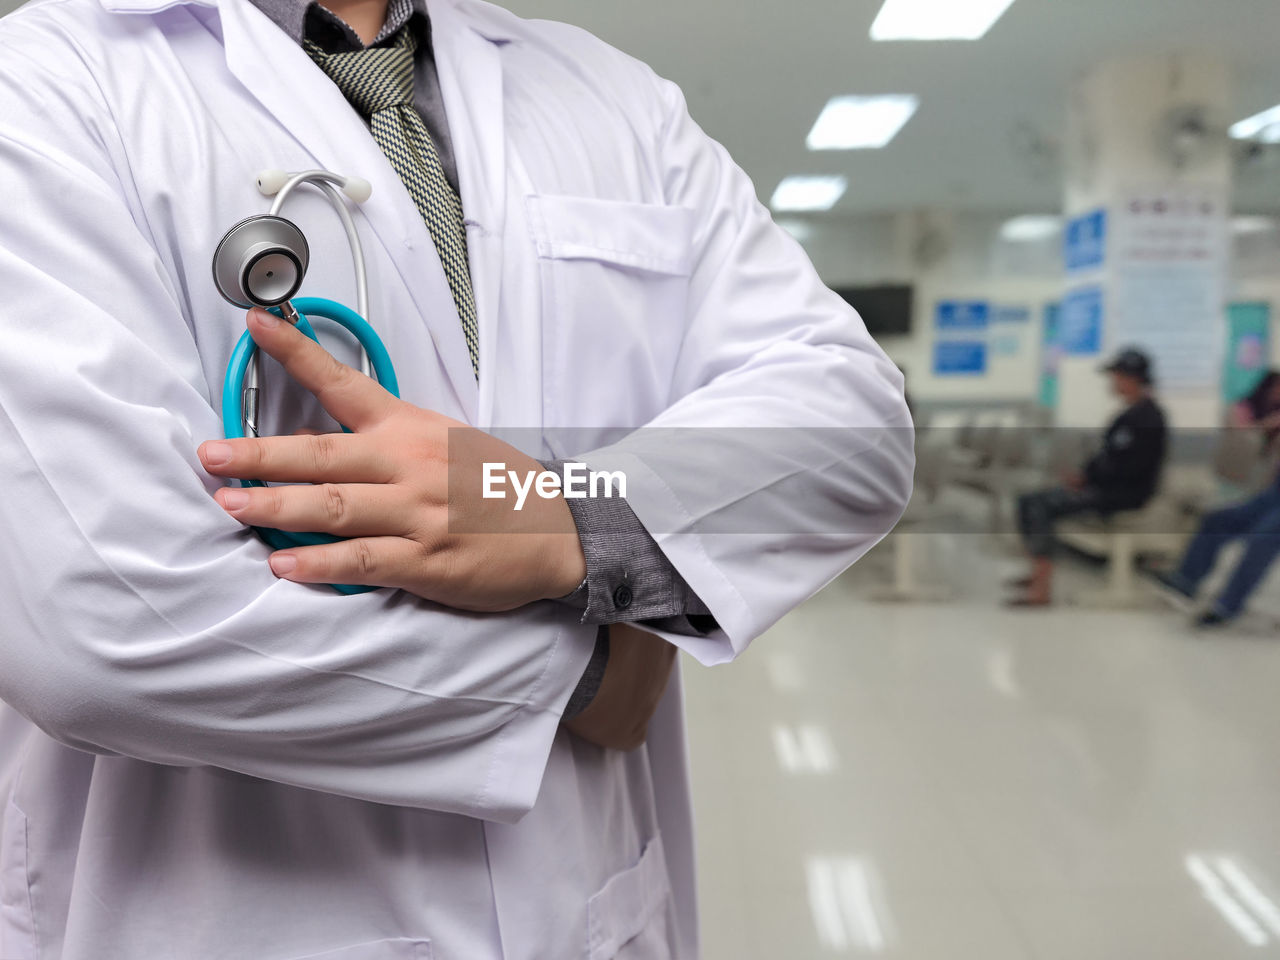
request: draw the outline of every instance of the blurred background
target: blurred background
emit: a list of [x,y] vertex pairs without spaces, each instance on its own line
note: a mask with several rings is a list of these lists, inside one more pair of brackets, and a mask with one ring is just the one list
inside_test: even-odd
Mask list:
[[[1266,374],[1280,363],[1280,3],[1268,0],[814,0],[803,2],[504,0],[517,14],[575,22],[681,84],[694,117],[750,174],[761,198],[904,371],[920,429],[916,497],[895,534],[726,669],[686,668],[707,960],[847,956],[952,960],[1208,960],[1280,954],[1280,582],[1271,562],[1280,550],[1280,499],[1272,450],[1280,398]],[[1142,364],[1101,372],[1125,347],[1139,350]]]

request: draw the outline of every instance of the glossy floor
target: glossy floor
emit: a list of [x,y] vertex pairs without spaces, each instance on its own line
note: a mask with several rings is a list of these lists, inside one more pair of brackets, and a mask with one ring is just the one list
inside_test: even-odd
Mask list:
[[[940,605],[878,605],[867,601],[868,588],[886,577],[887,550],[872,556],[777,626],[735,664],[713,670],[686,667],[706,960],[799,960],[837,956],[978,960],[1226,960],[1280,955],[1280,635],[1265,600],[1247,622],[1207,638],[1153,599],[1150,607],[1118,613],[1065,604],[1049,613],[1000,609],[1000,581],[1016,567],[990,537],[921,533],[935,567],[947,570],[960,600]],[[1062,596],[1099,585],[1102,574],[1078,562],[1066,562],[1059,581]]]

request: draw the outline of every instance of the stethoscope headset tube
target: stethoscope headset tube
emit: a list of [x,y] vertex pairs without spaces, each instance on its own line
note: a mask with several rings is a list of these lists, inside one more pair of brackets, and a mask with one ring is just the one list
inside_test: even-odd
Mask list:
[[[370,189],[365,181],[318,170],[291,174],[270,170],[257,178],[260,191],[276,197],[269,214],[240,221],[224,236],[215,253],[213,264],[214,284],[225,299],[241,308],[262,307],[290,322],[314,342],[320,343],[308,316],[322,317],[337,323],[353,335],[363,350],[362,369],[394,396],[399,397],[398,380],[387,348],[367,319],[368,298],[365,260],[354,222],[338,188],[358,203],[368,198]],[[308,182],[323,192],[343,222],[355,269],[359,312],[329,299],[307,297],[294,299],[309,266],[309,247],[301,229],[278,213],[290,191]],[[231,355],[223,385],[222,412],[224,435],[228,440],[258,435],[260,392],[257,345],[247,331],[239,339]],[[256,534],[274,550],[334,543],[345,539],[322,533],[289,532],[254,526]],[[347,595],[367,592],[377,587],[334,584],[333,589]],[[265,487],[267,483],[254,479],[239,479],[243,487]]]

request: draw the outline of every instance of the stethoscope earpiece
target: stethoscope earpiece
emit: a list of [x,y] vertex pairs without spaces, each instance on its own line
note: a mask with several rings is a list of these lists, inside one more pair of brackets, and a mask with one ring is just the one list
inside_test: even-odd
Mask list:
[[[322,171],[316,171],[325,174],[329,182],[337,186],[349,199],[358,204],[366,203],[372,194],[372,186],[369,181],[359,177],[332,174]],[[256,184],[259,191],[264,197],[276,197],[297,175],[278,169],[260,171],[256,178]]]
[[267,308],[283,304],[296,295],[302,284],[309,262],[309,247],[301,230],[290,221],[277,216],[265,215],[248,218],[232,227],[218,245],[213,258],[213,275],[216,288],[227,301],[246,309],[255,306]]
[[290,174],[284,170],[271,169],[260,172],[256,179],[257,188],[263,196],[270,197],[276,196],[290,178]]
[[358,204],[362,204],[370,199],[372,192],[372,186],[370,182],[362,178],[351,176],[347,176],[342,186],[343,192],[353,201]]

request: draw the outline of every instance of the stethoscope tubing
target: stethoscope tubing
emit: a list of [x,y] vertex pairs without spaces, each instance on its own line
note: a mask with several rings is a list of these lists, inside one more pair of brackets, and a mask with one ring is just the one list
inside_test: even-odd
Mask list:
[[[371,325],[359,314],[344,305],[328,299],[305,297],[291,301],[299,314],[297,328],[314,342],[320,342],[307,316],[322,317],[338,323],[357,339],[369,361],[374,377],[381,386],[394,396],[399,397],[398,380],[386,346]],[[227,439],[240,439],[246,436],[244,425],[246,377],[258,354],[258,347],[247,330],[241,337],[232,353],[223,386],[222,411],[224,434]],[[343,538],[320,533],[289,532],[268,528],[254,527],[255,532],[275,550],[340,542]],[[371,591],[376,587],[352,585],[333,585],[338,592],[350,595]],[[239,479],[241,486],[265,487],[267,483],[254,479]],[[278,316],[283,313],[278,307],[270,311]]]

